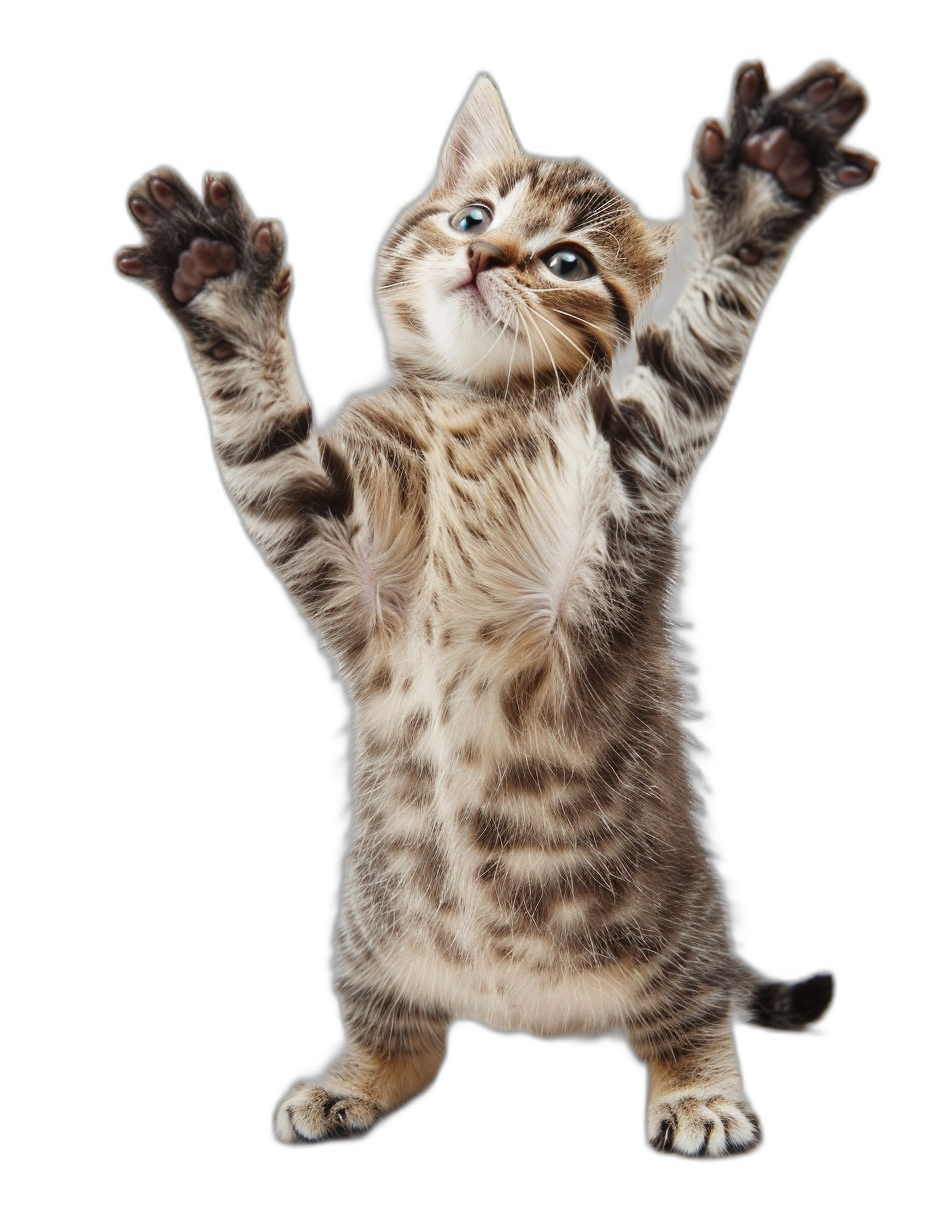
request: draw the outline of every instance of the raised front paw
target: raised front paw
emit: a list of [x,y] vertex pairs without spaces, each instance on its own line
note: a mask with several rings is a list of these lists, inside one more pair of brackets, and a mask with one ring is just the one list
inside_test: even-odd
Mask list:
[[[706,122],[697,141],[697,163],[707,196],[717,206],[728,224],[755,228],[760,247],[749,246],[739,254],[746,263],[753,263],[763,255],[765,237],[775,245],[839,191],[865,183],[873,174],[877,164],[870,156],[843,148],[839,142],[867,106],[864,91],[833,63],[819,64],[778,94],[769,90],[761,63],[744,65],[736,77],[728,135],[717,121]],[[770,189],[766,198],[751,189],[744,176],[761,172]],[[704,196],[701,190],[694,187],[694,196]],[[768,226],[775,221],[794,225]]]
[[208,284],[219,285],[219,279],[234,287],[246,310],[265,294],[282,303],[289,289],[289,271],[282,265],[284,245],[281,229],[273,222],[256,222],[233,181],[228,176],[207,176],[202,201],[175,172],[162,168],[134,186],[127,203],[146,240],[142,246],[123,249],[117,256],[117,266],[122,273],[143,280],[157,292],[169,309],[185,321],[185,307],[196,304],[196,298]]
[[748,1151],[758,1144],[761,1135],[758,1119],[744,1101],[727,1095],[717,1095],[700,1091],[686,1091],[663,1097],[650,1105],[648,1111],[648,1132],[651,1145],[657,1150],[695,1157],[717,1157]]
[[359,1095],[331,1092],[323,1086],[307,1083],[297,1083],[281,1102],[275,1113],[275,1133],[279,1140],[286,1143],[311,1142],[329,1138],[353,1136],[366,1132],[380,1117],[381,1111],[372,1101]]

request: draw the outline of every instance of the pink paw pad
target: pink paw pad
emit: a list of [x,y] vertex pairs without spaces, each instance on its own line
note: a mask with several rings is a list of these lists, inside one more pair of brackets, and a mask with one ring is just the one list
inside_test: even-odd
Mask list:
[[209,278],[234,272],[238,264],[235,250],[231,244],[199,236],[192,241],[189,248],[180,255],[171,288],[174,296],[180,303],[187,303],[198,293]]
[[775,174],[780,184],[789,195],[799,199],[806,199],[812,195],[815,187],[815,179],[810,158],[804,144],[791,136],[786,128],[779,127],[747,137],[742,147],[742,158],[749,165]]

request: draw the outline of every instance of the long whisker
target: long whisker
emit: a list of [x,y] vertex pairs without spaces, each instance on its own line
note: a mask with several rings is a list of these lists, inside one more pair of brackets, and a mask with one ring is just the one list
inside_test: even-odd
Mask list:
[[516,335],[514,340],[510,358],[506,384],[503,397],[504,399],[507,397],[512,374],[512,367],[516,350],[519,340],[519,314],[517,310],[514,313],[515,317]]
[[552,306],[550,310],[556,313],[577,321],[592,331],[594,327],[587,320],[565,310]]
[[531,401],[532,407],[536,407],[539,393],[535,379],[535,347],[531,345],[531,329],[525,329],[525,337],[529,343],[529,356],[531,360]]
[[[542,318],[549,325],[583,357],[585,363],[589,362],[590,356],[577,345],[564,331],[560,329],[552,322],[546,318]],[[528,311],[533,311],[525,305]]]
[[[536,325],[535,327],[540,340],[548,353],[555,379],[558,397],[559,400],[561,396],[561,391],[558,370],[552,351],[546,340],[540,327]],[[532,318],[538,319],[537,316],[526,303],[525,308]]]

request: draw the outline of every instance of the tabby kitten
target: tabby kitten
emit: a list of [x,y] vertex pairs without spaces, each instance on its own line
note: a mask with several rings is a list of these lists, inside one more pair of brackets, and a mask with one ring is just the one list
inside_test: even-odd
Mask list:
[[[118,268],[155,289],[184,332],[210,413],[222,476],[251,535],[341,666],[356,706],[355,821],[337,935],[336,978],[349,1040],[344,1054],[320,1080],[297,1083],[276,1109],[276,1134],[287,1143],[361,1132],[430,1083],[441,1063],[448,1023],[461,1016],[542,1034],[623,1030],[651,1073],[646,1126],[653,1146],[690,1156],[746,1151],[760,1140],[758,1122],[743,1093],[730,1027],[733,1011],[767,1027],[798,1028],[822,1015],[833,992],[828,974],[791,984],[765,982],[733,954],[720,892],[698,836],[667,610],[675,556],[675,514],[691,477],[718,429],[759,314],[797,234],[831,197],[870,178],[876,163],[837,144],[865,106],[863,92],[834,65],[819,65],[783,92],[770,93],[760,63],[738,72],[728,135],[714,120],[700,130],[690,182],[695,262],[666,326],[641,321],[641,311],[660,281],[675,229],[647,223],[607,181],[581,162],[530,157],[520,147],[492,82],[478,78],[448,134],[434,187],[399,220],[383,247],[378,288],[397,376],[389,387],[355,401],[326,434],[316,434],[284,324],[289,282],[280,227],[253,219],[231,178],[208,175],[202,202],[174,172],[161,169],[136,185],[128,201],[145,242],[118,255]],[[617,396],[609,389],[612,360],[624,346],[637,347],[637,366]]]

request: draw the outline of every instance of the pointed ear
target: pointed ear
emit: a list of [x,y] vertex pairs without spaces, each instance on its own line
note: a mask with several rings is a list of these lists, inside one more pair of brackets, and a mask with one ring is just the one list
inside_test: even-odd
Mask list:
[[441,155],[437,183],[452,189],[471,171],[494,162],[523,158],[523,152],[513,130],[498,90],[488,75],[480,74],[474,83],[449,130]]

